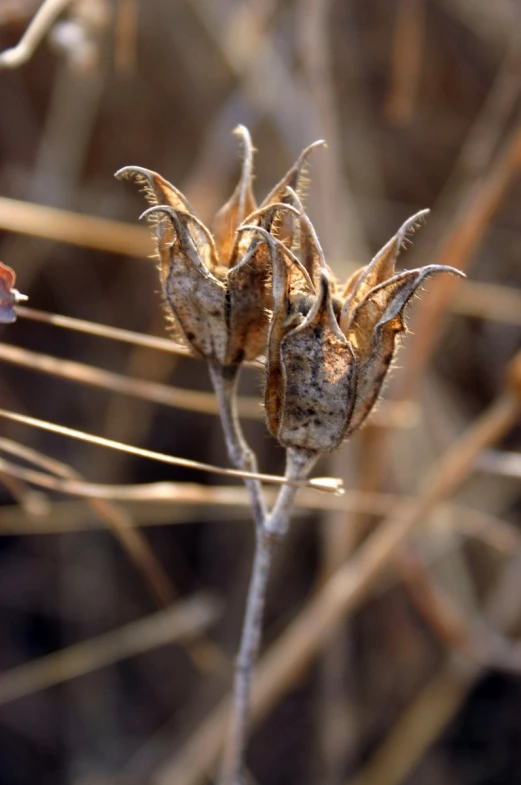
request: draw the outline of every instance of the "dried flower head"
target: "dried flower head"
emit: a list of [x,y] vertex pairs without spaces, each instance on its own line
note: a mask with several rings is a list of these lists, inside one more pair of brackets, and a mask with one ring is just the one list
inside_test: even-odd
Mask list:
[[[409,219],[368,265],[355,272],[343,288],[339,288],[325,262],[323,253],[309,218],[302,211],[300,223],[301,258],[299,262],[270,237],[264,236],[272,255],[274,305],[268,340],[265,404],[269,430],[283,446],[297,448],[313,453],[326,453],[334,449],[363,423],[376,402],[396,348],[397,337],[405,331],[404,308],[427,277],[440,272],[461,273],[452,267],[436,265],[395,273],[396,259],[407,234],[428,211],[421,212]],[[293,200],[298,206],[298,200],[293,193]]]
[[29,298],[14,288],[16,277],[14,270],[8,266],[0,262],[0,323],[13,323],[16,319],[16,313],[14,307],[19,302],[25,301]]
[[238,231],[242,225],[260,226],[292,244],[292,224],[283,225],[284,213],[292,209],[285,204],[288,199],[287,187],[299,189],[308,155],[318,142],[304,150],[294,165],[258,208],[252,190],[252,168],[253,150],[249,133],[242,125],[236,130],[243,142],[242,170],[238,184],[231,198],[216,214],[211,232],[200,220],[186,198],[173,186],[156,173],[143,168],[126,167],[115,174],[119,178],[131,177],[144,187],[145,196],[153,206],[143,214],[153,221],[160,263],[160,273],[164,296],[185,338],[197,355],[226,366],[254,359],[264,351],[269,312],[272,306],[270,254],[263,238],[255,231]]

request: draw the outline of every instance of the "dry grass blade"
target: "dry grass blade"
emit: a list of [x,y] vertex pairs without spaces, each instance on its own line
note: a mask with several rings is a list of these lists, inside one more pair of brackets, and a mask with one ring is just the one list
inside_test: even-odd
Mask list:
[[[349,785],[398,785],[403,782],[461,707],[466,697],[483,671],[476,663],[467,662],[465,670],[450,657],[439,671],[419,693],[398,720],[384,741],[357,775],[349,781]],[[519,610],[521,552],[519,548],[501,577],[486,604],[485,615],[491,626],[505,633],[518,622]]]
[[[521,126],[519,122],[509,136],[488,172],[470,190],[461,208],[460,216],[446,236],[433,262],[437,264],[450,264],[463,271],[468,268],[472,255],[482,238],[519,168],[521,161]],[[452,297],[458,288],[458,281],[449,276],[435,282],[428,297],[414,319],[413,330],[415,334],[403,354],[404,370],[400,377],[398,397],[411,398],[427,366],[438,335],[438,327]]]
[[[0,349],[0,360],[37,371],[67,379],[71,381],[117,392],[171,407],[212,415],[218,414],[218,406],[213,394],[192,390],[186,390],[144,380],[129,378],[123,375],[78,362],[62,359],[6,344],[1,344]],[[259,398],[241,396],[238,400],[238,408],[241,416],[257,419],[263,417]]]
[[[311,487],[324,492],[338,494],[342,487],[341,481],[334,478],[313,478],[307,481],[289,480],[280,476],[257,473],[251,473],[238,470],[222,468],[199,462],[172,456],[118,442],[52,423],[23,415],[18,413],[0,409],[0,416],[13,421],[101,446],[172,465],[206,471],[225,476],[231,476],[239,478],[249,478],[276,485],[291,485],[297,487]],[[155,483],[156,486],[169,486],[169,483]],[[44,475],[46,483],[54,479]],[[86,495],[97,496],[94,492]]]
[[130,484],[120,485],[109,485],[98,483],[90,483],[78,480],[58,478],[48,474],[19,466],[0,458],[0,470],[7,475],[55,492],[90,499],[126,501],[174,501],[177,496],[177,490],[176,483],[162,482],[134,485]]
[[39,494],[35,494],[33,490],[28,487],[23,481],[7,474],[0,472],[0,481],[20,507],[28,515],[37,514],[42,511],[42,500]]
[[[202,513],[212,520],[220,520],[223,512],[218,512],[219,508],[228,508],[228,515],[232,509],[249,511],[249,497],[243,487],[230,485],[208,486],[193,483],[161,483],[164,488],[168,487],[170,494],[162,492],[159,498],[150,500],[152,505],[142,501],[136,504],[130,501],[121,508],[131,511],[133,525],[143,527],[181,524],[197,520]],[[29,517],[14,507],[8,507],[3,511],[0,535],[47,534],[92,530],[99,527],[98,522],[80,512],[82,508],[79,502],[49,500],[38,517]],[[371,494],[349,489],[343,497],[318,495],[314,490],[304,488],[299,491],[296,506],[302,510],[330,511],[349,510],[382,516],[397,503],[399,497],[392,494]],[[498,547],[502,550],[511,549],[513,534],[509,526],[503,521],[494,518],[487,522],[486,529],[497,526],[503,535]],[[462,530],[465,535],[486,539],[488,533],[480,527],[469,525],[462,512]],[[267,504],[273,504],[276,497],[275,489],[265,488],[265,496]],[[135,486],[119,486],[125,489]],[[170,502],[175,502],[174,508]]]
[[[160,604],[167,606],[171,604],[177,593],[171,580],[138,528],[136,522],[128,511],[108,500],[92,497],[86,499],[86,503],[94,512],[98,518],[116,537],[136,567],[140,571],[152,594]],[[0,450],[44,468],[48,472],[64,479],[82,481],[81,475],[69,466],[46,456],[33,449],[7,439],[0,437]],[[201,638],[190,642],[186,645],[187,652],[194,664],[205,673],[211,672],[224,671],[227,664],[223,654],[214,644]]]
[[[93,366],[59,358],[3,343],[0,347],[0,360],[79,383],[117,392],[171,407],[212,415],[218,414],[219,410],[214,394],[191,390],[186,390],[155,382],[132,378]],[[188,349],[172,342],[163,339],[62,316],[48,314],[23,307],[21,315],[39,321],[104,337],[193,357]],[[371,424],[388,428],[412,428],[417,422],[418,408],[412,403],[407,401],[384,401],[372,415]],[[253,396],[237,396],[237,407],[240,417],[248,419],[263,419],[261,399]],[[263,367],[258,361],[246,364],[256,368]]]
[[[119,508],[129,512],[132,525],[143,527],[183,524],[201,520],[220,522],[222,516],[221,508],[227,508],[227,520],[243,521],[241,511],[249,510],[249,498],[241,486],[205,486],[192,483],[166,483],[169,493],[161,489],[160,498],[123,501]],[[81,501],[55,501],[47,500],[36,515],[28,515],[14,506],[3,508],[0,535],[41,535],[93,530],[102,525],[87,513]],[[510,555],[519,546],[520,536],[515,526],[504,520],[460,505],[443,505],[440,509],[443,517],[450,516],[450,529],[464,537],[478,539],[501,554]],[[383,517],[404,497],[385,493],[372,493],[348,489],[343,497],[323,496],[310,489],[300,489],[296,505],[299,510],[361,513]],[[271,488],[265,490],[266,503],[272,505],[276,497]],[[441,550],[431,549],[430,554],[433,560],[446,551],[442,545]],[[428,522],[427,533],[432,529],[438,531],[439,521]]]
[[[352,560],[338,570],[292,622],[288,628],[260,661],[253,687],[252,718],[257,722],[291,686],[295,678],[310,661],[338,623],[358,606],[412,530],[440,501],[454,493],[472,472],[477,455],[490,444],[494,443],[515,424],[519,416],[519,401],[505,393],[468,430],[439,461],[432,471],[423,491],[415,499],[401,503],[367,540]],[[196,785],[202,782],[215,765],[224,742],[228,704],[227,699],[211,713],[178,757],[162,767],[154,781],[157,785]]]
[[0,676],[0,705],[31,694],[38,690],[63,682],[129,657],[138,655],[155,648],[176,642],[182,642],[192,639],[198,635],[218,618],[222,608],[216,599],[208,596],[195,596],[167,609],[113,631],[4,672]]
[[492,450],[484,453],[480,458],[478,465],[478,469],[484,472],[501,475],[506,477],[521,478],[521,453],[493,451]]
[[521,290],[499,285],[474,281],[466,281],[464,285],[459,287],[450,305],[452,311],[462,315],[521,326]]
[[143,347],[180,355],[193,357],[193,353],[187,347],[167,338],[158,337],[75,318],[47,312],[23,306],[17,306],[16,311],[18,317],[41,323],[52,325],[58,327]]
[[408,590],[413,603],[442,643],[451,649],[463,653],[467,658],[481,666],[508,670],[521,667],[521,658],[510,642],[495,632],[482,620],[469,622],[457,605],[430,576],[425,564],[412,548],[404,547],[397,554],[396,560],[400,576]]
[[[463,679],[456,674],[450,662],[421,690],[411,705],[401,716],[383,743],[360,772],[348,781],[347,785],[397,785],[404,781],[425,750],[439,735],[461,705],[472,685],[472,679]],[[468,666],[471,673],[479,669]]]
[[152,239],[147,229],[131,224],[81,214],[61,209],[8,198],[0,196],[0,228],[4,230],[107,252],[141,258],[149,257],[154,251]]
[[406,125],[412,117],[419,84],[424,53],[425,27],[425,16],[426,12],[424,0],[400,0],[397,8],[393,44],[391,76],[391,83],[386,101],[385,110],[390,121],[398,125]]
[[[156,599],[165,606],[171,603],[176,593],[170,579],[145,539],[135,525],[129,513],[118,506],[108,501],[93,498],[86,501],[99,518],[115,536],[143,576]],[[48,472],[64,479],[82,481],[81,475],[69,466],[61,462],[51,458],[33,449],[7,439],[0,437],[0,452],[5,452],[42,468]]]
[[137,41],[139,20],[137,0],[119,0],[117,5],[115,31],[114,61],[117,70],[123,73],[127,74],[135,68],[137,59]]

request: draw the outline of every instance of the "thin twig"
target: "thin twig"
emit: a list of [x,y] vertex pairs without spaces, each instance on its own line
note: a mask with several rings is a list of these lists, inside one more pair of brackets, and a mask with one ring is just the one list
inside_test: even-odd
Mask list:
[[[333,478],[313,478],[307,481],[293,480],[278,476],[259,473],[251,473],[238,470],[223,468],[200,462],[172,456],[119,442],[53,423],[6,410],[0,408],[0,416],[13,421],[101,446],[172,465],[241,478],[247,478],[282,486],[289,484],[298,487],[311,487],[330,493],[338,493],[341,487],[341,481],[337,481]],[[68,482],[68,486],[79,488],[88,484]],[[96,496],[97,492],[88,493],[83,490],[79,494]],[[46,483],[53,479],[43,474]],[[169,485],[168,483],[155,483],[156,486]],[[62,488],[68,487],[66,483],[62,480]],[[20,471],[18,475],[13,472],[14,476],[21,476]],[[95,487],[101,488],[104,486],[100,485]],[[134,498],[130,495],[126,498]]]
[[[126,501],[125,510],[131,509],[130,525],[142,527],[183,524],[198,521],[204,516],[206,520],[222,521],[222,513],[218,509],[225,507],[229,510],[250,508],[250,494],[238,486],[205,486],[194,483],[167,482],[124,486],[83,484],[73,494],[71,486],[59,490],[81,498],[94,498],[87,495],[97,488],[106,498]],[[55,534],[93,530],[97,528],[96,521],[86,517],[83,507],[76,501],[52,501],[47,499],[36,508],[39,493],[26,514],[21,514],[17,507],[3,508],[0,536],[16,535]],[[450,504],[439,508],[443,518],[450,516],[448,524],[454,533],[481,541],[501,554],[509,555],[519,546],[520,536],[514,525],[504,520],[461,505]],[[308,510],[361,513],[383,517],[405,497],[384,493],[369,493],[357,490],[348,490],[343,497],[318,495],[314,490],[302,488],[295,502],[296,510]],[[430,549],[428,562],[434,561],[446,552],[446,545]],[[265,492],[266,501],[271,505],[276,499],[275,489],[267,488]],[[426,533],[439,530],[439,521],[426,522]],[[242,516],[233,513],[232,520],[242,520]]]
[[35,50],[58,17],[73,0],[44,0],[25,32],[20,41],[16,46],[10,49],[6,50],[0,54],[0,68],[15,68],[20,66],[27,62],[32,56]]
[[63,682],[129,657],[138,655],[167,644],[193,639],[217,619],[221,610],[220,603],[210,596],[197,596],[113,631],[4,672],[0,676],[0,705],[31,694],[37,691]]

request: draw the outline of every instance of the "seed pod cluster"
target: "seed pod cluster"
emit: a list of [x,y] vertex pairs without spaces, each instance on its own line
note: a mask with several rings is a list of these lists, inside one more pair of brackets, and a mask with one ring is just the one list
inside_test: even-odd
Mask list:
[[243,141],[243,162],[239,182],[231,198],[217,213],[211,231],[203,224],[186,198],[173,186],[156,173],[140,167],[125,167],[115,174],[119,178],[132,178],[142,185],[147,199],[153,206],[143,214],[153,222],[160,264],[160,275],[165,299],[186,340],[196,355],[227,366],[255,359],[264,351],[269,313],[272,305],[270,257],[265,243],[255,231],[239,231],[243,225],[260,226],[279,234],[287,232],[284,239],[289,245],[293,241],[292,230],[286,232],[284,218],[288,197],[287,188],[299,188],[308,155],[315,145],[306,149],[258,208],[252,190],[253,150],[249,133],[242,125],[237,130]]
[[[335,280],[325,262],[321,247],[308,217],[301,212],[301,265],[296,264],[276,246],[273,253],[274,263],[273,281],[274,305],[268,339],[266,392],[265,402],[269,431],[285,446],[320,453],[330,452],[362,425],[376,402],[394,355],[398,336],[405,331],[404,311],[407,304],[427,277],[442,272],[460,273],[454,268],[436,265],[395,273],[395,263],[407,232],[414,227],[427,211],[423,211],[409,219],[368,265],[355,272],[342,288]],[[308,273],[303,287],[302,265]]]
[[144,215],[153,220],[164,297],[185,338],[196,355],[223,366],[237,367],[242,361],[265,356],[266,368],[265,405],[268,429],[283,446],[315,454],[328,453],[361,426],[375,404],[394,355],[398,338],[405,330],[404,309],[427,277],[443,272],[461,274],[454,268],[432,265],[396,273],[395,264],[404,239],[428,211],[422,211],[408,220],[369,264],[356,271],[342,286],[328,267],[313,226],[300,201],[298,193],[308,155],[319,142],[307,148],[258,208],[252,192],[252,143],[245,127],[238,128],[244,146],[241,178],[231,198],[215,216],[212,232],[202,223],[185,197],[160,175],[139,167],[125,167],[116,176],[133,178],[143,186],[151,206]]

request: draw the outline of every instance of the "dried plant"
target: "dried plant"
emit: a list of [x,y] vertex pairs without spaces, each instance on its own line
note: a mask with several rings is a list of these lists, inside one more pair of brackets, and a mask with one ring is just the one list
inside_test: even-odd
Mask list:
[[[298,192],[308,154],[321,141],[307,148],[258,209],[252,191],[252,145],[248,131],[242,126],[237,129],[244,145],[241,178],[230,200],[217,212],[211,232],[200,220],[184,195],[156,173],[140,167],[124,167],[115,176],[137,180],[152,206],[143,215],[153,222],[163,294],[176,326],[195,355],[207,360],[219,407],[230,459],[240,468],[256,472],[256,458],[246,443],[236,413],[236,382],[241,362],[266,355],[265,411],[269,431],[286,450],[286,478],[291,481],[305,480],[320,456],[334,450],[363,423],[376,403],[395,352],[397,337],[405,331],[404,309],[427,277],[442,272],[459,273],[456,269],[438,264],[396,273],[395,263],[403,241],[427,211],[411,217],[368,265],[355,272],[342,288],[327,265],[313,225],[303,209]],[[221,775],[222,785],[242,784],[252,674],[260,644],[263,612],[273,546],[287,531],[297,488],[296,484],[283,485],[271,510],[267,511],[259,481],[246,478],[256,526],[256,549],[235,676],[233,721]]]
[[[519,25],[509,4],[493,4],[484,16],[479,3],[405,0],[369,8],[308,0],[233,3],[193,0],[177,5],[174,25],[168,0],[5,0],[0,5],[2,114],[0,224],[3,252],[40,310],[23,305],[12,268],[0,265],[0,321],[8,325],[1,342],[0,473],[2,505],[0,599],[6,611],[0,705],[26,696],[23,704],[2,708],[4,770],[46,785],[65,775],[105,782],[201,785],[213,780],[231,731],[222,771],[222,781],[392,785],[472,780],[476,725],[484,714],[505,719],[486,727],[480,757],[486,770],[500,757],[498,780],[514,779],[517,771],[515,681],[521,669],[518,636],[520,556],[516,481],[521,473],[517,430],[521,408],[519,356],[502,372],[515,347],[521,318],[514,186],[520,167]],[[128,190],[114,187],[106,173],[151,154],[156,171],[183,177],[182,194],[156,173],[133,166],[121,172],[144,187],[171,336],[165,338],[155,295],[149,227],[135,222]],[[244,569],[244,513],[255,517],[256,553],[234,695],[227,693]],[[231,199],[218,211],[235,154],[228,128],[243,117],[269,156],[257,177],[260,201],[253,199],[253,150],[248,131],[241,127],[242,171]],[[275,188],[277,162],[321,136],[329,140],[306,205],[326,254],[301,203],[308,148]],[[427,203],[434,213],[405,259],[411,270],[395,271],[396,256],[423,214],[411,217],[372,262],[351,275],[402,218]],[[436,275],[421,306],[406,308],[423,282],[446,265],[473,272],[472,281]],[[269,613],[269,642],[256,666],[267,579],[279,590]],[[265,721],[252,777],[244,766],[247,718],[250,729]],[[244,368],[264,375],[259,395],[237,395],[238,378]],[[309,477],[321,455],[350,485],[341,497],[339,479]],[[214,455],[215,415],[219,414],[231,463]],[[278,547],[297,506],[299,522],[293,547]],[[201,368],[186,357],[206,361],[215,392],[198,390]],[[280,444],[287,457],[286,477],[258,472],[271,469]],[[65,709],[81,732],[66,733],[51,718]],[[120,678],[118,660],[138,654],[133,679]],[[232,597],[228,606],[197,590],[208,583]],[[167,607],[136,622],[147,602]],[[194,470],[216,478],[216,485],[193,482]],[[495,699],[482,708],[480,679]],[[412,329],[395,364],[406,323]],[[511,687],[501,696],[495,685],[507,678]],[[175,443],[190,442],[191,461]],[[451,320],[448,340],[440,341],[446,318]],[[129,729],[125,707],[140,721]],[[287,722],[267,716],[278,706]],[[180,122],[157,123],[164,112]],[[393,384],[381,389],[393,364]]]
[[16,319],[16,314],[14,306],[19,303],[28,299],[27,296],[22,294],[14,288],[16,277],[15,272],[7,265],[0,263],[0,323],[13,323]]

